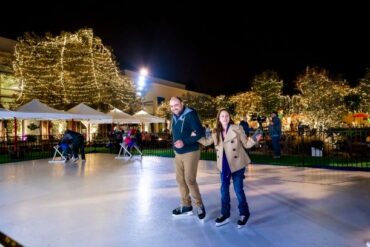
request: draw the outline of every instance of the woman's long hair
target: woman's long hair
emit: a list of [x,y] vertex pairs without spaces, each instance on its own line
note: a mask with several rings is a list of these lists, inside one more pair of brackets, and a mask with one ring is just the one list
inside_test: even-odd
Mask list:
[[220,137],[223,131],[223,128],[221,123],[219,119],[220,119],[220,115],[222,111],[224,111],[228,113],[229,114],[229,118],[230,118],[229,124],[234,124],[234,121],[233,121],[229,110],[225,108],[221,108],[223,109],[220,109],[217,115],[216,123],[216,127],[215,129],[217,141],[216,145],[220,143]]

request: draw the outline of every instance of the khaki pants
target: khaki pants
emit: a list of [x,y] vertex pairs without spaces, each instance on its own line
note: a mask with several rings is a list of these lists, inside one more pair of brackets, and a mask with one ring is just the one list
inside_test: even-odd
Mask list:
[[191,206],[192,204],[191,199],[189,195],[190,194],[194,200],[195,206],[199,206],[203,205],[198,185],[196,181],[197,172],[198,166],[198,162],[200,158],[200,150],[195,151],[183,154],[179,154],[175,153],[175,162],[176,180],[178,184],[181,198],[181,204],[184,206]]

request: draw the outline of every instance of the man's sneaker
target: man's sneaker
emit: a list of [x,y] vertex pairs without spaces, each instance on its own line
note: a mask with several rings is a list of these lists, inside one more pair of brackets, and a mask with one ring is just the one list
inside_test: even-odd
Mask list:
[[247,222],[249,218],[250,214],[246,215],[240,215],[240,217],[237,223],[238,224],[238,228],[240,228],[244,226]]
[[204,219],[206,215],[206,211],[204,207],[204,205],[196,207],[197,212],[198,216],[198,217],[200,220]]
[[229,216],[220,215],[215,221],[216,222],[216,226],[221,226],[225,224],[229,223],[230,219],[229,220]]
[[172,215],[174,216],[187,215],[191,215],[193,214],[192,210],[193,210],[192,206],[181,206],[180,204],[180,206],[172,211]]

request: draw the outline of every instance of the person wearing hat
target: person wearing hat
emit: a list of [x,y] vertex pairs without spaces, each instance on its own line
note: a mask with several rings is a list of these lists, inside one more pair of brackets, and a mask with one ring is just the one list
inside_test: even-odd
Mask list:
[[281,136],[281,120],[280,120],[276,111],[272,111],[270,115],[271,119],[270,124],[268,128],[270,137],[271,137],[272,142],[273,154],[273,158],[280,158],[281,154],[280,140]]

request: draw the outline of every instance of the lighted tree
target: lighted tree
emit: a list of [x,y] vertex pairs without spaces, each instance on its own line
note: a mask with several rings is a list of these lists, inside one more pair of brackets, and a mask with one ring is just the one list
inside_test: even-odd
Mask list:
[[115,92],[120,94],[116,99],[112,94],[111,103],[115,107],[117,107],[126,112],[133,114],[141,110],[142,106],[141,99],[137,96],[136,91],[135,84],[131,78],[125,75],[120,75],[119,84],[120,84],[122,88],[120,88]]
[[345,109],[344,98],[351,90],[345,81],[334,81],[330,79],[327,71],[317,69],[307,68],[304,74],[298,77],[297,82],[298,89],[301,91],[300,101],[301,107],[301,112],[305,119],[306,123],[315,128],[321,127],[323,128],[339,126],[341,124],[343,115],[345,115]]
[[[210,123],[211,122],[216,118],[216,114],[217,114],[215,105],[214,100],[211,96],[205,95],[195,95],[187,93],[181,96],[183,100],[184,104],[196,110],[202,122],[206,123]],[[156,114],[161,117],[168,119],[171,119],[171,115],[172,115],[169,103],[169,101],[165,101],[160,105],[159,105],[156,111]]]
[[15,61],[13,65],[16,77],[20,78],[20,86],[21,92],[17,102],[21,103],[36,98],[47,104],[57,108],[68,108],[79,103],[84,102],[90,105],[105,104],[110,104],[123,110],[129,110],[130,106],[136,101],[136,97],[133,82],[128,78],[122,77],[114,57],[110,49],[104,46],[100,38],[96,37],[91,29],[82,29],[75,33],[62,32],[61,35],[54,37],[49,33],[44,37],[39,37],[30,34],[26,34],[20,39],[15,48]]
[[268,114],[273,111],[277,110],[281,107],[282,101],[281,94],[282,96],[283,81],[279,79],[278,74],[274,71],[266,71],[256,76],[255,77],[252,83],[252,90],[255,94],[261,98],[260,109],[257,109],[258,112],[264,114]]
[[235,106],[235,117],[240,118],[244,117],[246,114],[250,115],[253,113],[258,112],[259,107],[261,104],[261,97],[256,95],[256,93],[252,92],[242,92],[244,93],[239,93],[230,97],[230,102],[232,102]]
[[280,97],[280,109],[282,109],[285,115],[286,114],[291,115],[291,114],[296,113],[294,109],[294,102],[295,98],[288,95],[285,95]]
[[301,95],[293,95],[292,97],[291,95],[291,100],[290,107],[291,105],[290,113],[296,114],[300,114],[303,110],[303,106],[302,99]]
[[[17,89],[18,81],[11,72],[7,72],[3,73],[0,72],[0,101],[1,108],[5,108],[9,109],[14,107],[16,103],[15,102],[15,98],[16,100],[18,90]],[[2,70],[1,65],[0,67],[0,71]]]
[[356,88],[357,93],[361,96],[361,107],[360,105],[361,110],[365,112],[370,113],[370,68],[367,68],[364,78],[361,79],[359,84]]
[[160,117],[170,120],[171,118],[171,111],[169,103],[169,101],[164,101],[161,103],[162,104],[158,106],[156,110],[156,114]]
[[355,93],[351,93],[344,97],[344,102],[347,109],[351,112],[357,112],[359,110],[361,103],[361,98],[360,94]]
[[232,115],[235,115],[235,103],[231,101],[231,97],[229,96],[224,95],[220,95],[216,97],[215,97],[214,101],[216,108],[217,111],[223,108],[225,108],[229,110]]
[[185,104],[193,108],[198,112],[199,116],[202,121],[207,122],[211,121],[216,118],[217,111],[215,105],[214,100],[211,96],[207,95],[196,95],[188,93],[184,94],[186,95],[182,95],[182,98]]

